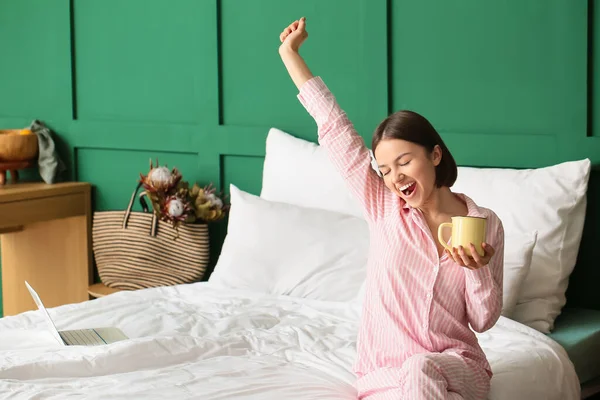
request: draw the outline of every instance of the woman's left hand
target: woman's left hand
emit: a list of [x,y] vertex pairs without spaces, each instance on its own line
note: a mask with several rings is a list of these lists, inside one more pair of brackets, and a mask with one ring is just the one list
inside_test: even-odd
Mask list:
[[481,244],[484,251],[484,256],[480,256],[476,251],[475,247],[471,242],[470,247],[471,256],[467,255],[463,247],[453,248],[452,251],[446,249],[445,251],[449,256],[453,258],[456,263],[461,266],[472,270],[476,270],[487,265],[495,252],[494,248],[489,244],[485,242]]

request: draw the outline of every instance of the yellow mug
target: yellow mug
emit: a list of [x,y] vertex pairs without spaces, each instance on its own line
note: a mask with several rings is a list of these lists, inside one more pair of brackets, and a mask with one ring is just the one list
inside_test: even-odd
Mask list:
[[[451,251],[453,247],[457,248],[462,245],[467,256],[471,256],[470,246],[471,242],[475,247],[476,251],[480,256],[484,257],[484,251],[481,245],[486,239],[487,219],[479,217],[470,217],[456,216],[451,218],[452,222],[440,224],[438,228],[438,240],[445,248]],[[451,239],[451,245],[449,245],[443,240],[442,233],[445,228],[452,228]]]

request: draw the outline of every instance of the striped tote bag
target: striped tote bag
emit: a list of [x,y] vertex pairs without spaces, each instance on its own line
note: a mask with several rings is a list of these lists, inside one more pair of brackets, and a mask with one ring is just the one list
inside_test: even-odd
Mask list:
[[99,211],[94,213],[92,229],[93,254],[101,281],[108,287],[126,290],[130,290],[194,282],[202,279],[209,261],[209,237],[208,226],[204,223],[182,224],[178,227],[178,232],[167,222],[160,221],[152,211],[148,212],[148,208],[142,196],[140,196],[143,212],[132,211],[134,202],[141,185],[138,185],[132,196],[127,208],[123,211]]

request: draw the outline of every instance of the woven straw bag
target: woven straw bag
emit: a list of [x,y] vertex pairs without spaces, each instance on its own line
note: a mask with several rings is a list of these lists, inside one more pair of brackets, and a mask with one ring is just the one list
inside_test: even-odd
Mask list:
[[147,203],[143,200],[144,191],[139,199],[145,212],[131,212],[134,202],[141,185],[140,183],[133,193],[127,209],[123,211],[102,211],[94,213],[92,232],[94,255],[100,278],[105,285],[112,288],[128,290],[173,285],[198,281],[203,277],[209,261],[209,240],[208,227],[205,223],[181,224],[178,228],[178,232],[167,222],[160,221],[153,212],[148,212]]

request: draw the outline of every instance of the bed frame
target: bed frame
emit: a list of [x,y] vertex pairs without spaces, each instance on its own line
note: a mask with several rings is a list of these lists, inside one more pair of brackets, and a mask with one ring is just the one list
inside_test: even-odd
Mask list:
[[600,166],[597,165],[592,167],[592,171],[588,187],[586,218],[583,235],[577,262],[573,272],[570,277],[567,293],[567,308],[582,308],[600,310],[600,295],[598,295],[598,285],[600,282],[600,263],[598,259],[600,240]]
[[[595,164],[592,169],[588,187],[586,217],[582,240],[576,265],[570,277],[569,284],[566,295],[567,302],[556,322],[553,333],[566,328],[574,328],[568,321],[569,314],[581,309],[597,311],[600,316],[600,298],[598,286],[600,282],[600,263],[597,258],[600,247],[600,166]],[[585,399],[600,393],[600,377],[582,384],[582,398]],[[600,357],[600,355],[590,354],[590,357]]]

